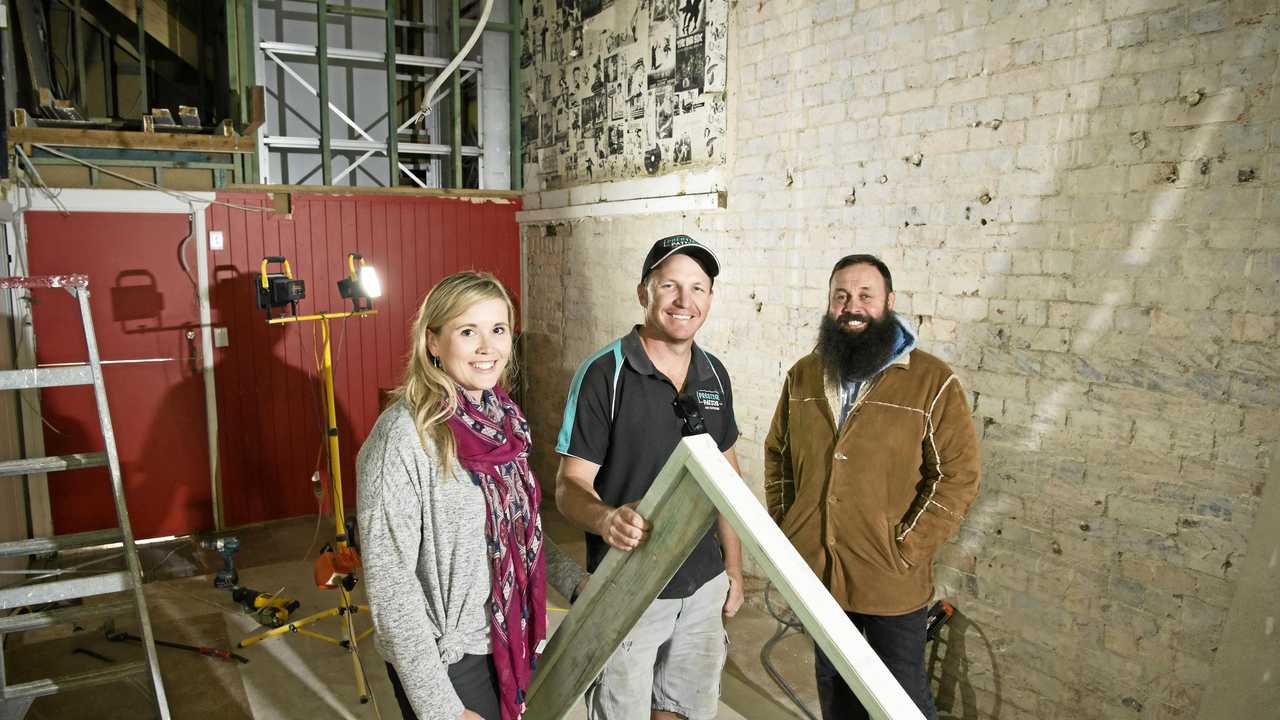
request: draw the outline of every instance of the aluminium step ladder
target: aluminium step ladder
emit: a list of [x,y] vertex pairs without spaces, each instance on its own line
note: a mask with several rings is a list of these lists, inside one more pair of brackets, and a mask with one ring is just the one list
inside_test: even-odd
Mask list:
[[[36,555],[110,543],[122,543],[127,570],[53,580],[0,589],[0,636],[60,624],[72,623],[136,608],[146,660],[115,664],[105,669],[10,685],[5,680],[3,651],[0,647],[0,720],[21,720],[35,698],[69,690],[106,684],[141,674],[150,676],[159,720],[169,720],[170,716],[142,585],[141,566],[128,515],[118,457],[89,302],[88,278],[84,275],[0,278],[0,289],[63,288],[78,300],[89,362],[77,365],[0,371],[0,391],[78,385],[92,385],[106,452],[0,461],[0,477],[108,466],[119,526],[112,529],[0,543],[0,556]],[[122,591],[131,591],[132,596],[116,601],[13,614],[13,609]]]

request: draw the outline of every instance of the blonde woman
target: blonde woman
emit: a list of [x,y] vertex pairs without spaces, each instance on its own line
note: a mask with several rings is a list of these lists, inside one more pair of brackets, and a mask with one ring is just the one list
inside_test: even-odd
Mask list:
[[358,510],[367,591],[380,649],[405,720],[517,720],[524,712],[524,696],[545,636],[545,592],[548,570],[566,596],[584,579],[584,572],[545,541],[539,516],[540,490],[528,463],[530,436],[524,415],[503,389],[511,377],[513,305],[503,285],[489,273],[463,272],[446,277],[427,294],[413,323],[409,364],[394,401],[380,416],[357,458]]

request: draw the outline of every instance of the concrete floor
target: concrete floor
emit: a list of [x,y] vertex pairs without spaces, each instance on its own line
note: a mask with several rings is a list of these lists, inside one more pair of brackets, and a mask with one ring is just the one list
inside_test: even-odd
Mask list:
[[[156,639],[230,649],[249,659],[247,665],[162,647],[157,651],[173,718],[344,718],[400,718],[382,660],[369,639],[360,643],[359,654],[373,699],[369,704],[359,704],[352,658],[346,650],[314,638],[294,635],[278,637],[238,650],[235,643],[262,629],[231,600],[227,591],[212,587],[212,573],[221,567],[221,557],[188,539],[145,546],[140,550],[149,581],[146,590]],[[333,528],[313,517],[281,521],[236,531],[243,545],[237,557],[242,586],[294,597],[302,603],[294,619],[334,607],[337,595],[314,587],[311,577],[312,559]],[[731,641],[730,659],[722,681],[721,719],[775,720],[804,717],[763,670],[759,651],[780,626],[753,602],[728,624]],[[11,684],[143,658],[139,645],[108,641],[99,620],[92,628],[57,627],[7,638],[4,663]],[[31,720],[153,718],[149,686],[137,680],[37,699],[26,716]],[[770,657],[813,713],[817,706],[812,677],[811,641],[793,634],[775,645]],[[546,514],[547,534],[582,562],[586,550],[581,535],[553,514]],[[552,591],[549,600],[552,629],[564,618],[565,599]],[[330,635],[343,633],[338,619],[328,619],[308,627]],[[124,615],[113,620],[117,629],[136,633],[136,620]],[[95,559],[93,555],[67,555],[59,560],[64,565]],[[367,616],[356,616],[357,630],[369,627]],[[568,718],[580,720],[586,715],[579,705]],[[357,585],[355,599],[364,603],[363,591]],[[107,570],[112,561],[93,566]]]

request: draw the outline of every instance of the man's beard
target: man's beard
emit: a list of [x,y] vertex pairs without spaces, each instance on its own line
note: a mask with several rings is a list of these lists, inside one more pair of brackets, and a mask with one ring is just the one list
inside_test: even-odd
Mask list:
[[[845,313],[833,319],[829,313],[824,313],[821,321],[817,349],[827,369],[843,381],[865,381],[883,369],[889,362],[896,348],[898,338],[894,314],[886,309],[879,319],[860,313]],[[857,319],[867,323],[862,331],[854,332],[844,329],[846,322]]]

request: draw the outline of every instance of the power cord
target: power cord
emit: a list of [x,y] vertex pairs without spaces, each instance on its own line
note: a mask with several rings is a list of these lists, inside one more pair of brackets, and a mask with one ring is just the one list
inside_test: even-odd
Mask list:
[[764,598],[767,611],[779,624],[779,628],[772,638],[765,643],[761,649],[760,658],[765,671],[784,692],[808,720],[819,720],[809,710],[791,685],[784,679],[779,671],[775,668],[770,659],[770,653],[774,646],[783,639],[794,632],[805,633],[802,623],[792,613],[788,612],[784,615],[773,606],[771,594],[773,588],[772,583],[766,583]]

